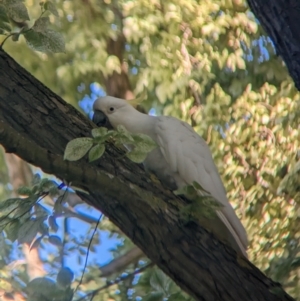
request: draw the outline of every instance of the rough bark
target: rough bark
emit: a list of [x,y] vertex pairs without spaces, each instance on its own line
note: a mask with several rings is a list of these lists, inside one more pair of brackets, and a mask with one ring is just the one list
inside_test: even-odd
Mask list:
[[299,24],[300,14],[300,2],[297,0],[247,0],[251,9],[260,22],[262,26],[273,42],[277,52],[283,59],[287,67],[290,74],[293,79],[298,90],[300,90],[300,28]]
[[125,48],[125,44],[126,40],[123,34],[120,34],[116,40],[110,38],[107,43],[107,51],[108,55],[113,55],[119,58],[121,69],[120,74],[115,71],[109,76],[105,80],[105,85],[107,94],[111,96],[122,98],[128,100],[134,99],[134,95],[131,88],[129,79],[128,74],[128,68],[127,64],[123,59],[123,53]]
[[34,78],[0,49],[0,142],[9,152],[13,152],[30,163],[38,165],[48,173],[52,173],[58,177],[72,182],[75,186],[88,190],[90,194],[78,193],[84,200],[105,214],[155,263],[183,289],[197,300],[231,300],[257,301],[294,300],[282,290],[279,284],[273,282],[248,261],[237,256],[233,251],[220,241],[210,232],[205,229],[205,223],[212,224],[210,220],[201,219],[197,222],[183,223],[180,217],[180,210],[185,205],[184,201],[165,189],[158,183],[153,183],[145,173],[141,166],[133,163],[120,155],[120,151],[109,145],[103,157],[96,164],[88,164],[85,159],[75,163],[63,161],[62,156],[67,142],[76,137],[89,136],[93,123]]

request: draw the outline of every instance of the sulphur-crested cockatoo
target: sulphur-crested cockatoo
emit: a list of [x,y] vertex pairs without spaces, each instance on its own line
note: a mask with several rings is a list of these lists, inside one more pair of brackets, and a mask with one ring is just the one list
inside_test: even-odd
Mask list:
[[236,215],[226,196],[226,192],[216,167],[213,161],[210,150],[205,141],[188,124],[173,117],[159,116],[160,117],[146,115],[139,112],[125,100],[108,96],[97,98],[93,106],[94,112],[93,121],[99,126],[105,126],[115,128],[120,125],[124,126],[130,133],[141,133],[150,136],[159,146],[150,152],[144,162],[145,168],[156,175],[160,181],[172,190],[183,188],[184,186],[191,185],[194,181],[200,184],[202,188],[211,194],[222,206],[216,211],[218,218],[212,221],[214,227],[217,232],[226,232],[225,239],[237,252],[247,257],[246,251],[248,243],[245,229]]

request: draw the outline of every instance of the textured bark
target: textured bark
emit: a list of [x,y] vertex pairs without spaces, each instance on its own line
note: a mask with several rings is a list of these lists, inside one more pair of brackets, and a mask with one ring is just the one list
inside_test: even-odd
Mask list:
[[262,26],[273,41],[277,52],[283,59],[288,69],[290,74],[293,79],[298,90],[300,90],[300,28],[299,24],[300,14],[300,2],[296,0],[247,0],[251,9],[260,22]]
[[120,156],[120,151],[110,146],[97,164],[89,164],[84,160],[75,163],[63,161],[62,155],[67,142],[75,137],[90,136],[90,131],[95,125],[72,107],[34,78],[0,49],[0,142],[8,151],[16,153],[22,158],[63,179],[70,181],[76,186],[89,191],[90,194],[78,193],[84,200],[105,214],[155,263],[183,289],[197,300],[220,300],[224,301],[241,300],[245,301],[256,300],[263,301],[292,300],[278,284],[269,279],[247,260],[237,257],[234,251],[221,242],[210,232],[205,229],[205,225],[213,226],[211,221],[201,218],[199,222],[183,223],[180,217],[180,210],[185,205],[184,200],[177,197],[157,183],[152,182],[141,167]]
[[125,44],[126,40],[123,34],[120,34],[116,40],[110,38],[107,43],[107,51],[108,55],[113,55],[119,58],[121,69],[121,73],[114,72],[109,76],[105,80],[105,85],[107,94],[111,96],[122,98],[128,100],[134,99],[134,95],[132,91],[128,75],[128,68],[127,64],[123,59],[123,53],[125,48]]

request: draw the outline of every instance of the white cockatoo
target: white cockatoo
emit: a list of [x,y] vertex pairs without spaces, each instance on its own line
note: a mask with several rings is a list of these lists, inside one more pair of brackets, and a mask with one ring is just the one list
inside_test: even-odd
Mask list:
[[143,163],[146,169],[155,174],[160,181],[172,190],[179,189],[196,182],[200,184],[203,189],[211,194],[221,205],[216,212],[218,219],[212,222],[219,232],[225,232],[226,241],[239,253],[247,257],[246,249],[248,245],[247,234],[242,224],[236,215],[226,196],[226,192],[216,167],[213,161],[210,150],[204,139],[197,134],[190,125],[173,117],[159,116],[150,116],[139,112],[125,100],[108,96],[98,98],[93,105],[94,113],[93,120],[96,125],[116,128],[120,125],[124,126],[130,133],[141,133],[150,136],[159,146],[150,152]]

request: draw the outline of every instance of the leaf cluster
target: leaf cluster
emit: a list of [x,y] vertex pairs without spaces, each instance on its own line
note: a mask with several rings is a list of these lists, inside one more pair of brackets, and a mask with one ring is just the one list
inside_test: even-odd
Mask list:
[[42,52],[51,52],[56,53],[65,51],[65,43],[62,34],[50,28],[50,19],[48,16],[44,16],[47,12],[52,14],[58,18],[58,12],[54,4],[50,1],[40,2],[41,12],[40,16],[35,21],[30,19],[27,9],[22,0],[0,0],[0,34],[5,35],[6,37],[1,44],[1,47],[10,36],[13,41],[18,41],[22,34],[25,38],[27,45],[34,50]]
[[69,142],[66,147],[64,157],[65,160],[76,161],[82,158],[88,151],[88,157],[90,162],[94,161],[100,158],[104,154],[105,150],[105,142],[112,142],[118,147],[125,149],[124,146],[129,149],[125,154],[130,160],[136,163],[142,163],[145,159],[148,153],[158,146],[156,144],[149,136],[142,134],[134,134],[129,132],[122,126],[118,126],[117,130],[109,130],[103,127],[97,128],[92,130],[92,134],[93,138],[85,137],[81,138],[77,138]]

